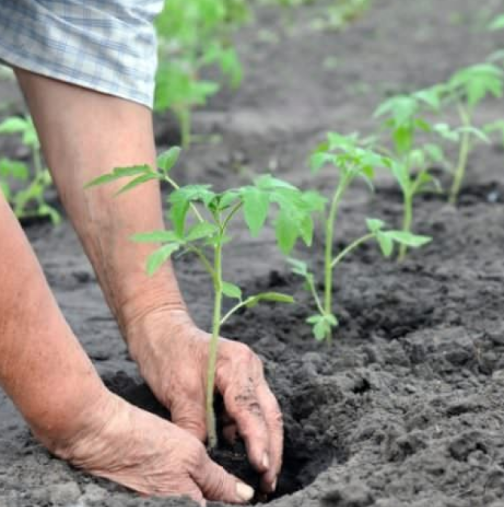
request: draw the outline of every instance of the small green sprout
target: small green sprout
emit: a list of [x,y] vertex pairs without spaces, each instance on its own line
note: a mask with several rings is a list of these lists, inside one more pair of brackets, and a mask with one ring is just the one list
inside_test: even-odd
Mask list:
[[243,0],[193,0],[189,3],[185,0],[172,0],[165,3],[163,10],[157,18],[155,23],[159,42],[159,62],[156,78],[154,110],[160,111],[171,110],[179,122],[181,134],[181,141],[184,148],[190,145],[192,137],[191,133],[192,111],[196,106],[204,105],[210,97],[216,94],[222,86],[218,80],[203,79],[201,73],[208,68],[217,68],[232,88],[238,87],[242,79],[242,67],[231,37],[234,30],[249,19],[249,7]]
[[[424,116],[425,111],[437,112],[441,105],[442,94],[444,90],[444,86],[438,85],[407,95],[402,95],[390,98],[380,105],[375,112],[375,117],[383,117],[382,126],[385,131],[389,132],[392,140],[393,149],[378,147],[377,149],[388,155],[387,165],[397,181],[403,195],[403,219],[402,230],[406,233],[411,233],[413,218],[413,204],[414,198],[417,194],[429,191],[441,192],[441,187],[437,179],[432,176],[429,171],[434,164],[439,164],[445,162],[445,157],[442,147],[434,142],[418,145],[417,138],[419,133],[429,134],[438,133],[435,128]],[[399,247],[398,261],[404,260],[409,244],[403,243]]]
[[378,106],[373,117],[382,119],[381,127],[390,133],[394,152],[384,151],[392,157],[401,159],[405,162],[412,150],[416,149],[416,140],[419,133],[431,133],[432,125],[425,117],[425,112],[438,112],[441,105],[442,94],[445,89],[441,84],[407,95],[399,95],[388,99]]
[[[209,185],[191,185],[179,187],[169,173],[179,157],[180,148],[172,148],[158,158],[158,170],[145,165],[114,169],[112,173],[106,174],[90,182],[87,186],[93,186],[112,182],[125,177],[133,178],[116,193],[120,194],[151,180],[165,180],[175,189],[168,197],[170,230],[156,231],[136,234],[132,239],[138,242],[162,245],[147,258],[147,273],[152,275],[177,252],[183,254],[187,252],[195,254],[213,281],[214,300],[212,330],[209,348],[206,401],[206,410],[209,448],[215,447],[217,441],[214,406],[215,371],[219,336],[221,327],[234,313],[245,307],[252,308],[262,301],[289,303],[294,301],[291,296],[275,292],[267,292],[243,297],[240,287],[223,279],[223,246],[232,240],[229,234],[229,224],[241,213],[252,236],[256,236],[263,228],[274,206],[278,210],[274,220],[277,242],[282,252],[288,255],[299,238],[307,245],[311,245],[313,230],[312,213],[321,209],[321,200],[312,193],[303,193],[293,186],[269,175],[260,176],[250,185],[215,193]],[[223,297],[233,299],[237,302],[224,315],[222,309]],[[190,210],[194,216],[196,223],[190,224],[188,218]]]
[[360,144],[357,134],[346,136],[335,133],[328,133],[327,142],[321,144],[312,155],[310,161],[312,171],[316,173],[328,164],[339,170],[340,176],[333,195],[329,209],[325,217],[324,291],[323,299],[319,296],[314,282],[315,278],[304,262],[293,259],[289,260],[293,267],[293,272],[303,277],[307,288],[312,294],[318,313],[308,319],[308,323],[312,324],[315,338],[320,341],[325,340],[330,344],[332,340],[332,329],[338,325],[338,320],[333,311],[333,272],[342,260],[362,244],[373,239],[377,241],[384,256],[388,257],[392,255],[394,243],[415,247],[419,247],[429,242],[431,238],[414,235],[408,231],[384,230],[385,224],[381,220],[373,219],[367,219],[368,233],[352,242],[337,255],[333,253],[334,232],[340,206],[346,191],[356,179],[363,179],[372,189],[375,168],[390,165],[389,159]]
[[455,204],[457,200],[465,175],[470,154],[476,142],[480,141],[488,143],[489,139],[484,132],[485,128],[478,128],[473,123],[475,109],[483,99],[489,96],[502,97],[504,85],[504,72],[498,67],[490,63],[483,63],[464,68],[455,73],[445,86],[444,101],[448,104],[454,103],[457,107],[461,124],[459,128],[455,130],[451,138],[459,143],[459,155],[449,196],[450,203]]
[[499,14],[501,15],[498,15],[489,23],[488,28],[489,30],[494,31],[500,30],[504,29],[504,14]]
[[[23,145],[29,149],[32,158],[33,174],[31,176],[29,166],[23,162],[5,158],[0,159],[0,189],[13,208],[15,215],[20,219],[36,217],[49,217],[54,224],[60,223],[60,214],[45,201],[45,192],[53,184],[49,171],[43,167],[40,144],[33,122],[30,117],[24,118],[14,116],[5,119],[0,125],[0,135],[20,135]],[[18,182],[10,185],[9,181]]]
[[[434,145],[426,145],[428,146],[411,151],[407,161],[398,160],[394,159],[390,161],[390,169],[400,187],[403,197],[403,214],[402,231],[407,234],[412,232],[413,218],[413,209],[414,199],[417,195],[428,192],[441,192],[440,182],[428,172],[432,162],[436,162],[440,160],[441,155],[438,151],[438,147]],[[405,259],[409,245],[408,242],[402,242],[399,248],[398,261],[401,262]]]

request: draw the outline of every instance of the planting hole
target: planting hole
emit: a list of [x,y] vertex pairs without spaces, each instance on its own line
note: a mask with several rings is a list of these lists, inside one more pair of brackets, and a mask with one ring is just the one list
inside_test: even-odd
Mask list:
[[[322,446],[314,453],[312,448],[307,450],[304,433],[291,428],[288,419],[285,423],[285,439],[283,468],[278,481],[276,493],[266,498],[259,495],[255,498],[255,503],[266,503],[282,496],[291,494],[305,488],[314,481],[319,474],[329,467],[335,457],[334,451],[326,446]],[[139,383],[124,372],[118,372],[117,374],[105,376],[104,381],[110,390],[132,404],[165,419],[169,419],[170,412],[159,403],[145,383]],[[259,476],[253,469],[248,461],[243,443],[239,442],[231,446],[220,437],[219,446],[211,452],[211,458],[231,473],[252,486],[257,492],[259,489]],[[217,414],[221,413],[222,400],[217,400],[216,406]]]

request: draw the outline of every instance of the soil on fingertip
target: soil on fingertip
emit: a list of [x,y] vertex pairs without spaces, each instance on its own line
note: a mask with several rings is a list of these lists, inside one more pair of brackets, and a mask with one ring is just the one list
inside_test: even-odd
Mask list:
[[[502,148],[495,145],[475,148],[457,209],[449,206],[441,195],[425,195],[415,201],[415,231],[434,237],[430,245],[411,253],[403,264],[383,260],[373,245],[365,245],[343,262],[335,276],[334,308],[340,320],[332,348],[316,342],[306,321],[314,307],[300,280],[290,273],[276,246],[271,229],[251,240],[239,225],[230,230],[235,241],[226,246],[225,276],[239,285],[246,295],[268,289],[295,295],[296,305],[261,305],[232,317],[221,333],[247,344],[263,359],[267,379],[283,410],[285,429],[284,466],[276,495],[266,500],[274,507],[504,507],[504,185]],[[260,11],[256,24],[240,33],[240,46],[247,75],[240,90],[222,93],[194,115],[196,135],[221,138],[219,144],[195,144],[173,174],[182,183],[211,183],[220,188],[247,183],[251,176],[267,170],[304,188],[312,186],[328,194],[333,185],[333,174],[324,171],[314,179],[306,168],[306,156],[328,130],[369,133],[373,108],[389,94],[419,89],[449,77],[459,67],[479,62],[504,45],[502,33],[489,34],[484,29],[490,10],[502,10],[499,0],[475,3],[470,0],[412,1],[375,2],[375,6],[347,30],[338,33],[309,31],[313,7],[304,7],[290,28],[269,9]],[[60,227],[36,223],[25,228],[65,315],[108,386],[127,399],[162,417],[169,417],[143,383],[122,342],[90,266],[67,220]],[[50,456],[34,439],[7,397],[0,392],[0,507],[179,507],[195,505],[187,499],[145,499],[111,483],[91,477]],[[402,210],[400,196],[389,177],[379,174],[374,196],[363,186],[352,187],[342,206],[334,247],[341,249],[365,230],[365,217],[377,217],[396,227]],[[187,302],[197,323],[207,329],[211,321],[211,285],[196,259],[187,255],[176,261],[176,270]],[[177,137],[170,117],[158,116],[154,125],[160,149]],[[320,277],[322,237],[316,234],[313,251],[299,248],[294,256],[310,261]],[[503,115],[493,101],[481,106],[475,119],[481,125]],[[242,474],[243,453],[224,448],[230,472]],[[8,156],[14,148],[1,139],[0,150]],[[264,35],[267,31],[280,33],[277,43]],[[247,469],[242,478],[254,483]]]

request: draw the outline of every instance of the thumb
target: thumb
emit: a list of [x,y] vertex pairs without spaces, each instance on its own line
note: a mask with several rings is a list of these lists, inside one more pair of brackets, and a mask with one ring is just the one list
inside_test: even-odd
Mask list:
[[206,424],[204,403],[197,403],[185,398],[181,398],[172,402],[170,409],[172,422],[181,428],[189,432],[201,441],[204,442],[206,439]]
[[250,487],[232,475],[228,473],[220,466],[216,464],[205,454],[203,465],[196,470],[193,479],[200,488],[205,498],[209,500],[240,504],[248,503],[254,496],[254,490]]

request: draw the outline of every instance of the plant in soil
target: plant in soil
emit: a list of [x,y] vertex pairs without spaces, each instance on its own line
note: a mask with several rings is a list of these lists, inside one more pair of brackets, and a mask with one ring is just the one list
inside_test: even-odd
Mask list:
[[366,219],[368,233],[353,240],[337,254],[334,253],[334,235],[340,207],[346,191],[355,180],[362,179],[372,187],[375,168],[389,166],[391,161],[360,143],[357,135],[344,136],[336,133],[329,133],[326,142],[320,144],[311,157],[310,164],[313,172],[317,174],[325,165],[330,165],[339,171],[339,178],[336,184],[329,208],[324,217],[325,243],[324,258],[324,293],[322,298],[319,294],[315,282],[315,278],[305,262],[295,259],[289,259],[294,272],[305,279],[306,287],[312,295],[317,310],[316,314],[308,318],[307,322],[313,326],[315,340],[332,342],[332,331],[338,324],[338,320],[333,310],[333,287],[334,271],[345,258],[361,245],[372,240],[376,240],[385,258],[392,255],[395,244],[419,247],[429,242],[429,237],[415,235],[408,231],[387,230],[384,222],[377,219]]
[[27,219],[48,217],[55,224],[60,223],[60,216],[57,210],[48,204],[45,199],[46,190],[52,185],[52,180],[48,169],[44,167],[39,140],[33,123],[30,117],[25,118],[14,116],[5,119],[0,125],[0,135],[20,135],[22,144],[29,150],[31,157],[31,168],[24,162],[8,158],[0,158],[0,189],[12,207],[16,217],[22,220]]
[[182,146],[187,147],[191,144],[191,114],[194,107],[204,105],[209,98],[220,90],[220,81],[201,78],[201,74],[204,69],[217,68],[232,87],[238,87],[242,79],[242,68],[232,40],[232,32],[249,18],[248,6],[241,0],[196,0],[189,2],[182,0],[172,0],[165,3],[163,10],[156,20],[156,26],[159,43],[159,63],[156,76],[155,99],[154,110],[161,111],[170,110],[175,114],[180,126]]
[[500,30],[504,29],[504,14],[499,14],[494,17],[491,21],[488,26],[489,30],[494,31]]
[[[251,308],[263,301],[286,303],[294,302],[292,296],[276,292],[268,292],[244,296],[238,286],[224,279],[225,262],[223,255],[224,246],[232,240],[228,230],[231,222],[241,214],[251,235],[255,236],[263,229],[274,205],[278,211],[274,220],[277,242],[283,253],[288,254],[300,237],[307,245],[311,245],[313,230],[312,213],[321,209],[324,201],[314,192],[304,193],[288,183],[268,175],[260,176],[250,185],[218,192],[212,190],[210,185],[191,185],[179,187],[169,174],[179,156],[179,148],[174,147],[158,158],[159,170],[146,165],[118,168],[90,182],[87,186],[106,184],[127,177],[134,178],[119,190],[118,195],[151,180],[164,180],[174,189],[168,196],[170,230],[154,231],[136,234],[132,239],[138,242],[160,245],[147,259],[147,274],[152,275],[177,252],[181,254],[190,253],[195,254],[212,280],[214,292],[213,318],[209,348],[206,401],[206,410],[209,448],[214,448],[217,443],[216,422],[214,408],[214,384],[219,335],[221,327],[233,314],[244,308]],[[235,300],[233,304],[227,311],[223,311],[223,297]],[[188,219],[189,210],[194,216],[194,222],[190,223]]]
[[[437,179],[431,174],[430,170],[434,165],[446,163],[443,148],[434,139],[424,143],[418,141],[419,134],[439,136],[441,132],[430,122],[424,117],[426,112],[437,113],[441,106],[441,99],[444,88],[440,84],[430,88],[418,91],[409,95],[399,95],[386,100],[376,109],[374,116],[381,119],[381,128],[390,138],[390,148],[377,145],[376,149],[388,156],[387,165],[398,183],[403,196],[402,232],[412,233],[413,217],[413,205],[415,196],[421,193],[430,192],[441,192],[441,186]],[[409,245],[403,242],[399,247],[398,260],[403,261],[406,256]]]
[[449,203],[456,204],[464,179],[470,155],[477,142],[490,142],[485,133],[485,126],[475,126],[475,112],[479,104],[487,97],[493,96],[498,98],[502,97],[504,86],[504,71],[492,63],[483,63],[464,68],[456,72],[444,86],[443,101],[445,105],[453,105],[457,108],[460,124],[455,130],[444,126],[437,130],[448,139],[458,143],[459,149],[458,159],[455,167],[452,185],[449,194]]

